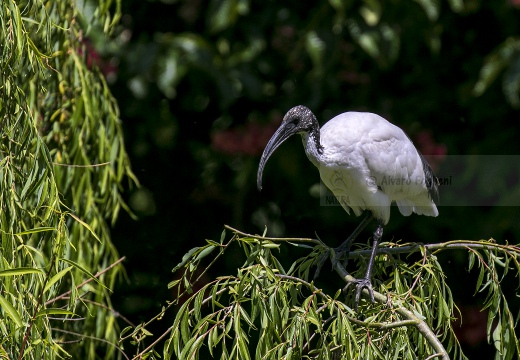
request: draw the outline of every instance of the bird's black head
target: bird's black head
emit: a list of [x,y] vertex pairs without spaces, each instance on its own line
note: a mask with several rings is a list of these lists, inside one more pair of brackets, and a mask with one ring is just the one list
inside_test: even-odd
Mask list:
[[297,133],[310,132],[314,130],[318,130],[319,125],[315,116],[310,109],[302,105],[298,105],[290,109],[285,115],[279,130],[283,128],[287,131],[291,131],[291,134],[289,136]]
[[291,136],[298,133],[310,133],[316,142],[317,148],[321,150],[321,146],[319,143],[319,124],[314,114],[305,106],[300,105],[292,108],[287,112],[283,119],[282,123],[278,129],[273,135],[266,146],[260,161],[257,176],[257,186],[260,191],[262,187],[262,174],[266,163],[268,159],[277,148],[287,139]]

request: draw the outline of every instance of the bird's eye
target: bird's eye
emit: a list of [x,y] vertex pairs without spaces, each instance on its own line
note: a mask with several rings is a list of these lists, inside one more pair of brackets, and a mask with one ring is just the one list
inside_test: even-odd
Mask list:
[[294,118],[290,118],[287,124],[292,126],[293,127],[298,127],[300,123],[300,119],[297,117],[292,117]]

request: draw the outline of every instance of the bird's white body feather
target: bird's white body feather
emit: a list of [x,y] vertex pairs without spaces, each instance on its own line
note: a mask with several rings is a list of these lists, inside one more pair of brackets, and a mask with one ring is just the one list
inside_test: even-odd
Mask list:
[[323,182],[331,191],[347,212],[351,209],[358,216],[365,210],[369,210],[384,224],[388,223],[390,216],[390,204],[395,201],[402,215],[407,216],[414,212],[421,215],[438,216],[438,211],[428,192],[423,165],[421,157],[411,141],[401,129],[376,114],[360,112],[346,112],[335,117],[322,126],[320,133],[320,140],[324,152],[319,153],[314,141],[310,138],[308,133],[302,133],[303,142],[307,156],[318,169]]

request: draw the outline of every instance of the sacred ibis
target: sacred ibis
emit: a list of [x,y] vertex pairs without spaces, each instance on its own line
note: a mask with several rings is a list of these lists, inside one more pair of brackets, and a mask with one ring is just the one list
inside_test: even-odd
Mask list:
[[369,211],[368,215],[342,245],[337,249],[339,258],[339,253],[348,254],[351,243],[366,225],[375,217],[378,226],[373,234],[373,245],[365,277],[355,281],[356,291],[355,304],[357,308],[361,291],[366,288],[374,302],[371,278],[376,249],[383,233],[383,226],[389,222],[391,204],[395,201],[401,214],[407,217],[414,212],[420,215],[437,216],[438,212],[435,202],[438,198],[438,181],[429,165],[403,131],[379,115],[365,112],[346,112],[335,117],[322,126],[321,130],[314,114],[307,107],[299,105],[289,110],[284,117],[281,125],[268,142],[260,160],[257,176],[258,190],[262,189],[262,175],[266,162],[272,154],[286,139],[295,134],[301,135],[307,157],[318,169],[322,181],[331,191],[347,213],[351,211],[358,217],[365,210]]

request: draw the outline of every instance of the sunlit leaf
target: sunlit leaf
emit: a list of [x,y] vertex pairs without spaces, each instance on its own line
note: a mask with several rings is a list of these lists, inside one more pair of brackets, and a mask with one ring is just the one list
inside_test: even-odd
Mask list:
[[38,273],[36,274],[45,274],[42,270],[34,268],[14,268],[12,269],[4,270],[0,271],[0,277],[5,276],[13,276]]
[[21,236],[24,235],[28,235],[41,232],[57,230],[53,227],[38,227],[40,228],[36,228],[16,233],[15,235]]
[[23,325],[22,319],[20,315],[13,306],[10,302],[1,295],[0,296],[0,305],[8,316],[15,322],[17,327],[22,327]]
[[56,308],[47,308],[39,311],[36,315],[36,317],[52,315],[61,315],[72,316],[76,315],[76,314],[70,311],[62,309]]

